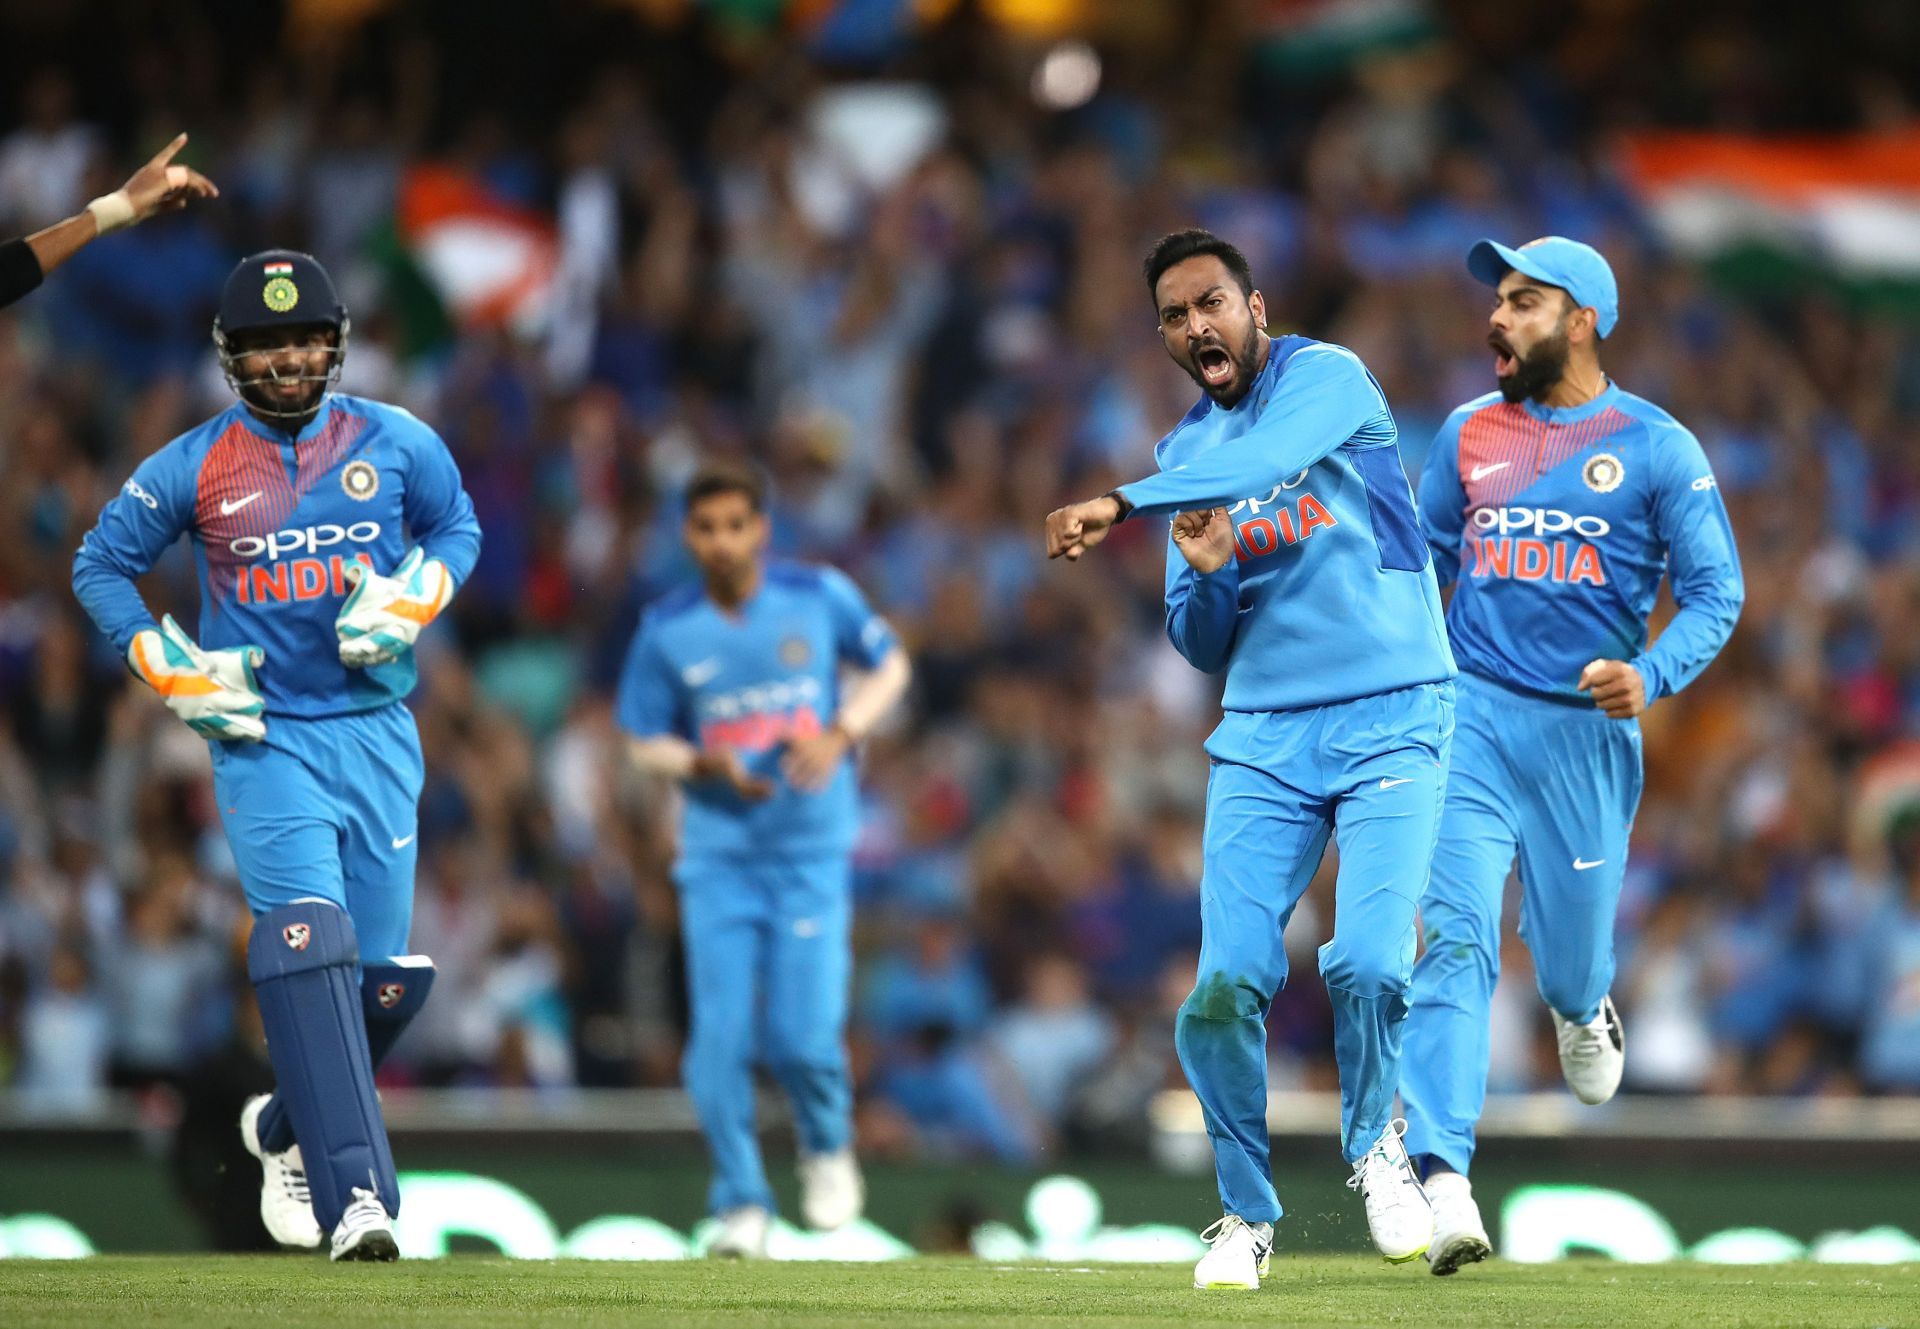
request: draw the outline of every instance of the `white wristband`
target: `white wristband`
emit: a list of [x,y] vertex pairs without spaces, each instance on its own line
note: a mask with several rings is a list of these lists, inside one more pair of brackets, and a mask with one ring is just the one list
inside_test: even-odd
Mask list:
[[123,188],[93,200],[87,206],[87,210],[94,217],[98,234],[104,235],[132,224],[137,216],[128,192]]

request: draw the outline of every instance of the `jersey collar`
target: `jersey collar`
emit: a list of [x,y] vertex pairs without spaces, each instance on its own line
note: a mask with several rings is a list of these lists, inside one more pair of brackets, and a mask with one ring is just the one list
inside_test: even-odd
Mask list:
[[1591,400],[1578,406],[1561,408],[1548,407],[1530,398],[1523,401],[1523,408],[1536,419],[1552,425],[1570,425],[1588,420],[1615,406],[1621,391],[1609,377],[1605,389]]
[[329,392],[312,419],[295,435],[254,413],[243,400],[236,404],[248,428],[256,434],[280,442],[292,441],[296,447],[311,440],[326,428],[334,408],[334,396]]
[[1257,409],[1256,401],[1270,391],[1273,382],[1282,374],[1287,353],[1283,349],[1284,336],[1269,336],[1267,360],[1241,399],[1230,408],[1221,407],[1217,402],[1213,403],[1214,409],[1225,414],[1239,413],[1243,408]]

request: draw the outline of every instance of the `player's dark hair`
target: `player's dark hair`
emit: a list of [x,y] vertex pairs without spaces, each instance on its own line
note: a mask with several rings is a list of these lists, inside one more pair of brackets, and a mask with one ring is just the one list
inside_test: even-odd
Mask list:
[[709,498],[730,493],[744,495],[755,514],[765,510],[766,487],[763,479],[755,469],[744,464],[721,462],[704,465],[695,475],[686,490],[685,505],[689,513],[697,505]]
[[1150,295],[1157,294],[1157,281],[1170,267],[1195,256],[1210,255],[1219,259],[1228,270],[1245,296],[1250,296],[1254,288],[1250,267],[1244,255],[1235,246],[1204,229],[1191,228],[1168,234],[1155,243],[1145,259],[1143,267]]

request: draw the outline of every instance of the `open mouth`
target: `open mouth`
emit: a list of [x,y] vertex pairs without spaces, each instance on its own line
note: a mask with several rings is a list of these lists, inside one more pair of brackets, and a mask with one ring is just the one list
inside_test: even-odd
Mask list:
[[1503,342],[1491,339],[1488,344],[1495,355],[1495,371],[1498,378],[1510,377],[1517,369],[1519,360],[1510,347]]
[[1194,352],[1194,361],[1204,383],[1209,387],[1222,387],[1232,380],[1234,369],[1232,359],[1223,348],[1216,346],[1205,346]]

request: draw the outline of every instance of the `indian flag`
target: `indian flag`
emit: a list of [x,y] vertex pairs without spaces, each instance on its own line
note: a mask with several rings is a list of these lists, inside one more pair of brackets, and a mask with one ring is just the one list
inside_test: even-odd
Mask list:
[[1879,301],[1891,301],[1920,313],[1920,129],[1839,137],[1757,138],[1711,133],[1651,133],[1630,137],[1624,147],[1623,169],[1660,232],[1678,253],[1707,262],[1727,281],[1753,289],[1812,284],[1839,288]]
[[396,219],[399,240],[455,320],[469,326],[502,327],[530,336],[542,331],[558,261],[558,248],[554,225],[546,216],[498,198],[472,177],[446,166],[428,165],[412,168],[402,182]]
[[264,275],[269,277],[280,276],[291,276],[294,270],[293,265],[287,262],[274,262],[264,265],[263,270]]

